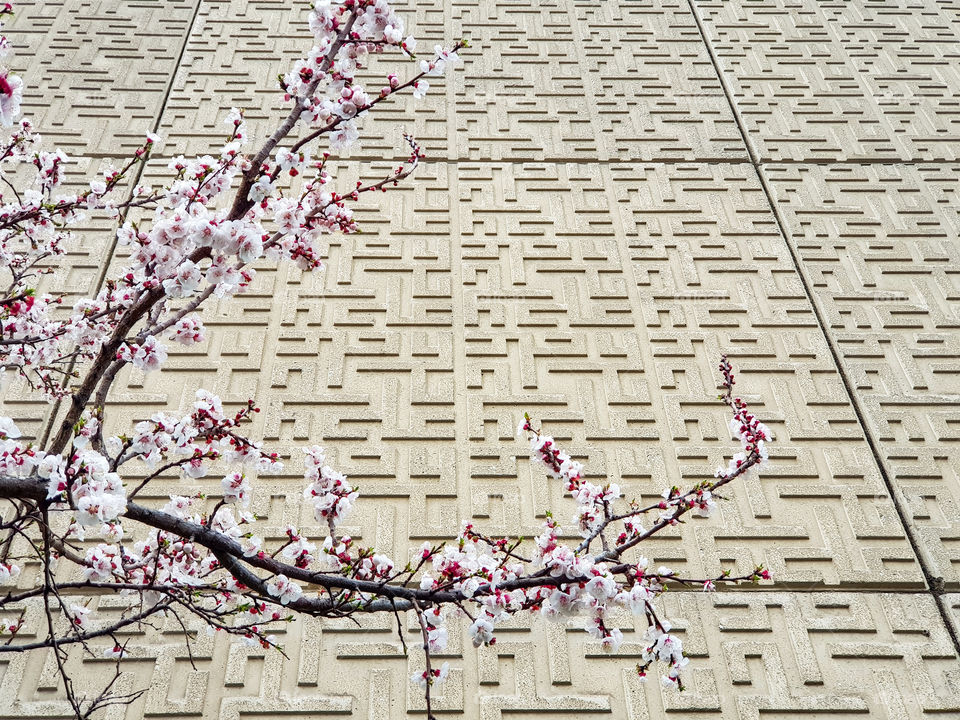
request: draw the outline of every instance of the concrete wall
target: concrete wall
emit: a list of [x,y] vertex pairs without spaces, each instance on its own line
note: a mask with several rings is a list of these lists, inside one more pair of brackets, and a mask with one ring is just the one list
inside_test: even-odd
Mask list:
[[[730,447],[713,368],[726,351],[740,372],[739,388],[776,434],[772,465],[758,482],[735,487],[717,517],[691,522],[645,549],[658,562],[695,575],[766,564],[776,581],[758,591],[671,593],[664,604],[692,659],[683,695],[640,683],[632,671],[638,646],[629,623],[621,656],[605,656],[580,630],[524,620],[502,630],[497,646],[475,651],[461,634],[451,636],[451,678],[440,694],[441,717],[494,718],[573,717],[737,719],[862,716],[873,718],[960,717],[960,670],[956,643],[960,593],[960,4],[930,0],[815,2],[811,0],[409,1],[407,15],[422,46],[467,35],[474,47],[421,104],[400,101],[368,123],[371,140],[341,163],[346,179],[367,159],[381,172],[402,154],[401,128],[423,140],[429,159],[412,184],[362,211],[363,234],[332,239],[325,273],[306,275],[289,266],[261,271],[253,292],[207,309],[208,343],[175,355],[161,375],[128,374],[112,399],[118,423],[139,420],[156,408],[183,408],[200,384],[234,403],[256,396],[264,408],[253,433],[280,447],[318,441],[364,491],[347,531],[398,557],[423,541],[450,538],[466,518],[492,533],[532,535],[549,507],[568,519],[561,488],[530,467],[512,433],[524,409],[631,496],[650,498],[674,483],[708,477]],[[91,169],[158,128],[169,154],[204,152],[220,139],[225,110],[240,105],[261,135],[282,107],[274,79],[304,50],[304,14],[277,0],[87,1],[24,4],[9,33],[31,91],[24,105],[46,136]],[[402,655],[390,617],[376,622],[296,622],[284,634],[288,659],[201,635],[188,657],[172,623],[145,637],[123,682],[150,690],[125,716],[403,718],[423,704],[408,678],[418,664]],[[0,656],[0,718],[60,715],[52,655]],[[303,522],[296,459],[285,478],[264,478],[254,505],[278,539],[286,522]],[[94,288],[104,269],[121,267],[94,224],[56,282],[78,293]],[[45,406],[7,399],[22,427],[38,434],[49,420]],[[74,653],[77,676],[100,680],[110,666]],[[120,613],[123,603],[104,597],[99,606]],[[160,161],[145,176],[157,182],[166,171]],[[172,480],[155,493],[183,490]]]

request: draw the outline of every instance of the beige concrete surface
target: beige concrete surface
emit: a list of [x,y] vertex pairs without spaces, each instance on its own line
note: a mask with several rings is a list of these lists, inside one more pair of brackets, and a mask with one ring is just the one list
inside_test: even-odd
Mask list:
[[[657,561],[696,575],[766,563],[776,580],[759,591],[670,594],[665,603],[692,658],[687,692],[681,695],[637,682],[632,624],[619,656],[606,656],[579,630],[519,620],[482,652],[453,631],[449,654],[454,670],[440,698],[441,717],[509,719],[558,716],[631,718],[960,717],[960,463],[956,456],[960,430],[960,163],[960,3],[931,1],[659,0],[513,2],[409,0],[406,15],[424,45],[468,35],[474,46],[421,104],[399,103],[369,122],[370,140],[340,163],[346,179],[371,159],[373,177],[401,153],[401,128],[423,139],[430,159],[411,186],[360,212],[363,234],[332,239],[324,274],[264,268],[252,293],[207,308],[208,342],[174,355],[161,374],[130,373],[111,399],[118,424],[141,419],[156,407],[184,408],[200,385],[237,404],[256,396],[264,408],[253,431],[280,448],[317,441],[364,492],[346,531],[399,557],[414,543],[451,537],[467,518],[491,532],[531,536],[549,509],[568,515],[561,488],[532,469],[512,433],[525,409],[586,460],[589,473],[619,481],[629,495],[650,499],[675,482],[705,478],[730,450],[723,410],[716,402],[715,362],[726,351],[740,372],[739,387],[776,434],[771,465],[758,481],[737,487],[715,518],[693,521],[646,549]],[[281,109],[274,78],[303,50],[303,15],[272,0],[200,0],[179,3],[64,0],[30,5],[10,32],[32,89],[26,110],[86,168],[156,127],[167,138],[166,153],[205,152],[220,139],[224,111],[242,105],[260,135]],[[406,680],[417,666],[402,655],[390,619],[365,624],[300,622],[285,630],[289,660],[201,636],[190,659],[172,624],[141,642],[124,683],[151,689],[125,716],[407,718],[423,702]],[[51,656],[0,657],[1,718],[62,715]],[[295,455],[282,478],[261,478],[253,508],[277,540],[287,522],[304,522]],[[101,272],[124,263],[91,228],[60,281],[77,293],[94,286]],[[46,407],[6,400],[26,427],[42,433]],[[92,679],[107,666],[76,653],[70,660]],[[166,172],[160,160],[144,176],[155,182]],[[183,491],[181,481],[168,481],[153,492]]]

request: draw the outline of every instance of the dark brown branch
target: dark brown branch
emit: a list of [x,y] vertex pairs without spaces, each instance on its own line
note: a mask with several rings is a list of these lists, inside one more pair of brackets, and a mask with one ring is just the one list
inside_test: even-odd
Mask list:
[[151,615],[167,610],[173,601],[168,599],[161,604],[156,605],[131,617],[123,619],[105,628],[98,630],[93,630],[71,637],[57,639],[55,643],[49,639],[21,645],[0,646],[0,653],[9,652],[21,652],[36,649],[67,645],[77,643],[84,643],[89,640],[112,635],[123,628],[140,622]]
[[[305,109],[302,99],[297,97],[293,108],[286,119],[268,140],[252,160],[250,169],[244,176],[228,216],[230,220],[236,220],[244,216],[253,204],[248,197],[250,189],[260,174],[262,165],[276,146],[295,126]],[[323,60],[316,77],[307,88],[307,97],[312,96],[332,65],[338,52],[351,32],[357,16],[355,12],[351,12],[350,17],[338,34]]]

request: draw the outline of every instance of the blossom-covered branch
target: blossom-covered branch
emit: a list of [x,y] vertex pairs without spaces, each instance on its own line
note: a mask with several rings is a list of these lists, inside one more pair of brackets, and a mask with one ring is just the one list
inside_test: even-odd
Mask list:
[[[536,612],[553,621],[585,615],[588,632],[612,652],[622,643],[622,632],[611,624],[610,612],[619,605],[648,620],[640,676],[658,659],[669,665],[665,680],[680,685],[680,672],[686,663],[681,643],[655,608],[655,600],[671,584],[696,585],[708,592],[721,585],[769,578],[762,566],[736,577],[727,572],[708,578],[686,578],[665,567],[654,569],[645,557],[624,558],[627,551],[692,512],[707,514],[715,507],[716,490],[762,465],[769,432],[733,393],[733,372],[724,358],[724,399],[734,412],[731,427],[743,447],[716,476],[685,491],[669,488],[658,503],[643,508],[631,503],[620,513],[621,493],[615,484],[596,485],[584,479],[583,467],[525,419],[519,429],[530,438],[532,459],[562,483],[577,503],[576,525],[583,540],[574,547],[564,542],[559,524],[549,516],[528,557],[520,554],[520,541],[488,537],[467,524],[454,545],[424,546],[403,566],[337,531],[359,496],[346,477],[329,467],[320,447],[306,448],[305,499],[313,508],[316,526],[310,533],[326,535],[319,549],[300,528],[287,527],[287,541],[271,551],[255,533],[257,522],[247,511],[253,488],[243,471],[227,474],[221,482],[222,499],[204,513],[204,497],[174,497],[160,510],[139,505],[117,487],[118,476],[87,446],[96,420],[86,419],[74,438],[71,465],[53,463],[36,453],[19,463],[19,476],[0,475],[0,494],[69,516],[72,522],[59,538],[64,556],[70,552],[85,581],[63,584],[62,592],[115,587],[119,593],[140,595],[141,603],[164,612],[186,611],[249,642],[277,646],[269,626],[292,619],[289,611],[323,617],[339,617],[359,613],[414,611],[426,629],[427,670],[414,681],[428,687],[446,677],[447,669],[430,666],[429,654],[446,648],[446,621],[455,616],[467,617],[474,645],[495,643],[495,627],[517,612]],[[277,468],[276,457],[243,438],[237,429],[255,407],[228,416],[214,398],[200,391],[194,412],[178,419],[160,414],[138,426],[134,438],[111,438],[117,468],[135,457],[157,465],[178,454],[190,459],[179,467],[188,476],[199,477],[210,461],[221,458],[266,469]],[[17,447],[15,426],[6,426],[4,457],[26,457],[26,448]],[[42,533],[51,533],[49,520],[24,512],[18,527],[22,533],[32,524]],[[92,527],[108,539],[83,553],[77,541]],[[151,532],[131,546],[122,541],[130,522]],[[21,594],[0,598],[0,612],[27,599]],[[7,579],[15,579],[19,565],[7,563]],[[53,634],[45,641],[22,647],[54,646]],[[639,524],[645,514],[653,517],[648,529]],[[0,653],[22,649],[13,642]]]
[[[551,514],[534,540],[493,537],[468,523],[451,543],[425,544],[406,558],[390,557],[340,530],[361,494],[351,480],[328,464],[322,447],[304,447],[303,501],[313,513],[305,527],[287,526],[280,542],[265,541],[262,521],[249,511],[258,475],[279,471],[291,448],[268,449],[245,430],[259,409],[255,399],[228,413],[219,397],[200,388],[184,413],[160,412],[125,428],[111,415],[110,391],[124,367],[157,372],[167,361],[168,343],[192,346],[207,338],[200,314],[210,297],[227,298],[251,287],[257,261],[292,262],[305,271],[321,271],[326,236],[358,232],[353,207],[367,193],[384,192],[408,179],[424,159],[419,144],[407,136],[403,159],[377,180],[340,186],[329,161],[361,137],[361,122],[386,99],[405,91],[422,98],[432,78],[456,63],[466,41],[433,49],[410,74],[391,66],[380,89],[370,93],[358,81],[391,52],[404,63],[414,58],[415,44],[386,0],[317,1],[308,18],[314,46],[282,76],[282,90],[291,108],[265,141],[252,147],[241,110],[227,115],[224,146],[208,156],[169,159],[170,180],[158,189],[125,182],[157,156],[162,140],[150,134],[130,158],[86,183],[82,193],[59,193],[70,160],[61,150],[45,151],[28,120],[21,120],[0,150],[0,165],[33,173],[27,183],[15,186],[6,174],[0,201],[0,368],[15,390],[63,403],[45,442],[27,441],[11,417],[0,416],[0,585],[16,586],[0,594],[0,654],[52,649],[70,711],[80,719],[138,696],[116,690],[128,644],[118,638],[161,617],[177,620],[189,645],[188,618],[245,643],[281,650],[273,630],[297,616],[340,617],[391,612],[406,650],[399,613],[415,614],[421,634],[424,669],[411,677],[423,690],[430,718],[433,689],[447,677],[450,666],[433,662],[433,655],[446,649],[450,622],[463,621],[475,646],[495,644],[498,626],[514,615],[533,612],[551,620],[583,619],[590,635],[612,652],[623,642],[611,612],[624,607],[646,621],[639,675],[661,660],[666,684],[682,688],[680,673],[686,662],[680,642],[656,608],[656,599],[669,587],[694,585],[710,592],[719,585],[766,579],[763,567],[701,578],[686,577],[630,551],[691,513],[708,514],[720,498],[717,490],[765,464],[769,432],[734,393],[733,371],[725,357],[720,364],[723,393],[742,450],[712,480],[668,489],[654,505],[627,502],[617,484],[587,481],[583,467],[526,417],[519,427],[534,459],[575,501],[577,539],[570,543]],[[104,249],[116,242],[129,250],[128,265],[90,296],[68,304],[65,296],[43,290],[73,240],[69,229],[89,213],[115,220],[115,237],[104,237]],[[115,676],[94,695],[80,693],[66,670],[67,650],[77,646],[115,661]],[[18,119],[23,82],[3,70],[0,74],[0,121],[9,126]],[[142,500],[158,479],[180,475],[184,490],[155,507]],[[130,597],[131,605],[120,617],[99,617],[93,597],[107,593]],[[46,630],[27,638],[23,627],[38,604]],[[220,481],[217,493],[199,493],[195,481],[216,472]]]

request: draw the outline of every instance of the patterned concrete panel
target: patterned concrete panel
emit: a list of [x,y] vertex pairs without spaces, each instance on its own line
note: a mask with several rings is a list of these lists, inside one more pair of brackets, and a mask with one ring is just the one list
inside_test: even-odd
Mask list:
[[555,1],[539,3],[462,3],[447,7],[454,36],[469,36],[472,47],[465,53],[463,71],[452,76],[449,115],[453,123],[452,143],[446,147],[446,157],[479,160],[596,159],[610,154],[597,129],[597,109],[591,101],[597,82],[588,72],[583,54],[557,50],[581,46],[580,29],[571,3]]
[[[410,3],[408,13],[421,56],[430,53],[435,44],[468,36],[472,47],[462,53],[464,62],[444,78],[431,78],[431,92],[420,102],[405,98],[390,99],[367,125],[364,144],[350,156],[379,158],[396,152],[403,128],[415,135],[432,158],[511,161],[599,159],[700,160],[747,158],[732,115],[689,10],[663,2],[632,3],[617,10],[556,1],[523,6],[499,3]],[[276,78],[302,54],[305,29],[301,14],[269,0],[213,0],[203,3],[168,104],[162,129],[179,151],[204,152],[222,136],[221,119],[232,105],[247,108],[255,138],[270,133],[274,119],[288,108],[277,91]],[[375,59],[363,82],[377,90],[388,71],[416,72],[416,65],[392,60]]]
[[[687,160],[746,160],[746,152],[730,108],[686,1],[641,0],[628,2],[576,2],[574,9],[574,26],[581,37],[574,54],[579,58],[591,96],[586,98],[587,108],[573,107],[581,117],[591,112],[596,113],[590,127],[600,146],[601,157],[625,161],[648,160],[666,161]],[[474,78],[467,70],[462,77],[469,84]]]
[[85,2],[15,2],[15,16],[3,29],[13,45],[8,59],[14,71],[25,74],[24,113],[49,142],[64,149],[68,155],[121,157],[132,152],[152,129],[165,100],[177,61],[199,0],[121,2],[117,0],[92,0]]
[[[650,500],[671,484],[708,478],[733,450],[717,395],[716,360],[727,351],[742,372],[742,385],[776,433],[775,464],[760,481],[737,489],[717,520],[695,522],[652,545],[651,554],[696,575],[765,563],[785,586],[877,585],[920,587],[921,575],[837,374],[758,182],[749,166],[472,163],[427,164],[413,188],[396,191],[382,209],[368,203],[359,213],[363,234],[332,239],[325,272],[305,275],[290,267],[261,273],[252,292],[208,309],[211,340],[201,348],[177,351],[161,374],[130,373],[114,397],[122,424],[144,418],[155,407],[185,408],[200,385],[239,405],[254,396],[266,404],[254,430],[274,444],[320,442],[372,498],[351,531],[367,539],[383,502],[392,514],[396,547],[452,536],[466,517],[493,533],[534,535],[546,509],[572,514],[558,484],[548,482],[520,458],[525,454],[512,433],[525,409],[586,460],[590,474],[620,482],[630,496]],[[270,491],[296,494],[296,487],[279,478]],[[287,477],[300,473],[296,458]]]
[[[873,583],[883,577],[901,582],[917,576],[893,510],[850,408],[841,398],[839,380],[781,241],[773,233],[773,221],[756,178],[745,166],[613,166],[610,171],[580,166],[471,167],[461,164],[459,197],[466,340],[469,440],[479,443],[473,483],[488,475],[510,488],[515,471],[506,442],[521,407],[549,422],[547,427],[587,458],[590,471],[613,478],[638,495],[652,497],[674,482],[711,476],[727,446],[722,409],[715,402],[714,358],[728,351],[745,374],[744,390],[763,404],[757,411],[775,425],[778,464],[757,487],[741,488],[717,527],[688,527],[700,550],[693,554],[679,536],[659,542],[654,553],[693,572],[708,572],[723,562],[772,564],[782,582]],[[548,503],[534,495],[534,511],[561,504],[557,488],[549,488]]]
[[900,0],[866,0],[823,2],[815,0],[777,0],[758,2],[747,0],[692,0],[704,24],[747,131],[761,160],[833,161],[854,159],[957,160],[960,149],[960,28],[956,21],[958,8],[955,2]]
[[[12,45],[7,59],[25,81],[23,112],[44,139],[44,148],[61,147],[70,157],[63,194],[85,190],[89,179],[125,162],[155,126],[164,107],[174,72],[199,0],[163,3],[98,0],[91,2],[46,3],[34,2],[15,3],[15,14],[3,28]],[[46,284],[66,294],[65,304],[71,305],[75,299],[93,292],[109,246],[109,234],[114,224],[97,213],[78,226],[77,238],[55,276]]]
[[960,168],[954,165],[801,167],[773,165],[765,168],[801,261],[867,419],[934,572],[955,588],[960,581],[960,468],[954,455],[960,436],[960,303],[960,250]]
[[[618,655],[607,655],[580,629],[537,620],[504,628],[496,646],[475,651],[463,633],[453,633],[443,659],[452,665],[449,681],[437,691],[435,711],[488,720],[540,717],[545,713],[572,713],[589,718],[703,717],[742,720],[803,715],[823,720],[855,714],[880,720],[960,714],[960,664],[931,597],[907,594],[728,592],[711,595],[681,592],[668,596],[663,606],[690,659],[684,693],[661,688],[658,676],[643,684],[631,668],[639,657],[641,624],[622,614],[618,620],[626,639]],[[162,716],[220,718],[330,716],[348,718],[398,718],[423,710],[422,700],[407,680],[423,663],[416,650],[405,657],[392,619],[359,625],[346,622],[297,621],[278,636],[288,657],[199,634],[187,655],[173,622],[162,622],[147,643],[140,642],[120,681],[125,691],[148,687],[149,691],[119,717]],[[41,717],[62,714],[66,706],[53,698],[55,670],[50,653],[0,659],[0,678],[6,688],[16,688],[0,717]],[[110,663],[73,652],[67,664],[90,677],[105,677]],[[42,632],[40,611],[30,607],[24,633]],[[405,618],[404,631],[409,647],[415,645],[417,631],[411,618]],[[119,615],[124,605],[111,600],[103,611]]]
[[[630,667],[640,647],[632,622],[624,616],[625,642],[618,655],[606,655],[578,629],[534,622],[535,636],[519,625],[504,632],[498,645],[475,652],[459,636],[451,641],[451,654],[464,656],[450,663],[463,668],[443,690],[441,708],[473,717],[493,719],[538,716],[545,712],[576,712],[578,716],[632,718],[680,717],[757,718],[771,714],[787,717],[805,713],[824,719],[855,711],[875,718],[922,717],[925,712],[957,712],[960,708],[953,690],[958,679],[957,657],[930,598],[912,595],[784,594],[764,593],[725,593],[713,596],[679,593],[669,598],[664,613],[674,619],[690,658],[688,689],[682,694],[660,688],[658,676],[642,684]],[[357,631],[329,628],[325,636],[343,660],[363,655],[351,641]],[[367,678],[380,670],[346,662],[333,687],[362,672]],[[399,705],[406,694],[406,709],[419,708],[418,698],[391,684],[391,700]],[[358,703],[357,716],[368,710]],[[534,639],[545,632],[547,642]],[[416,669],[416,659],[404,670]]]
[[[77,193],[87,189],[89,180],[124,162],[154,128],[162,110],[181,49],[190,28],[197,1],[159,3],[99,0],[81,3],[16,3],[15,14],[3,29],[12,44],[7,58],[13,71],[22,75],[25,82],[23,112],[44,139],[44,148],[63,148],[70,158],[62,194]],[[56,272],[38,280],[38,291],[64,294],[64,308],[71,308],[77,299],[95,294],[115,224],[99,212],[76,226],[76,236],[63,258],[52,264]],[[25,398],[15,387],[2,392],[4,408],[28,437],[40,435],[50,410],[46,403]]]
[[[691,655],[687,691],[679,696],[635,677],[639,629],[625,616],[621,655],[607,656],[580,630],[528,619],[515,620],[492,647],[474,651],[461,629],[451,628],[451,676],[438,700],[440,714],[496,720],[569,714],[589,718],[907,718],[960,716],[960,663],[956,654],[960,595],[943,595],[943,617],[927,585],[865,437],[863,422],[874,433],[921,545],[924,570],[960,588],[960,479],[951,454],[958,424],[957,166],[948,164],[815,166],[828,160],[956,160],[960,117],[957,3],[928,1],[694,1],[754,147],[768,164],[764,169],[827,328],[821,328],[755,172],[688,0],[498,2],[398,1],[422,51],[467,34],[474,46],[421,103],[402,99],[369,121],[369,140],[340,167],[349,188],[363,159],[377,161],[367,178],[389,171],[403,129],[423,140],[430,159],[408,187],[358,209],[363,234],[331,238],[323,274],[263,266],[250,293],[205,309],[209,340],[198,348],[174,348],[162,374],[126,373],[111,398],[115,422],[127,425],[160,408],[185,409],[201,386],[236,406],[255,396],[264,408],[250,431],[276,449],[321,442],[334,464],[359,483],[363,496],[344,530],[396,558],[426,539],[449,539],[466,519],[493,533],[531,536],[550,507],[567,525],[573,510],[557,485],[531,467],[513,431],[527,409],[599,476],[619,482],[632,497],[652,499],[669,484],[708,477],[731,450],[723,409],[716,401],[716,360],[726,351],[740,372],[740,388],[776,433],[772,464],[760,479],[735,487],[715,518],[693,520],[646,549],[654,561],[697,575],[764,562],[774,573],[776,586],[717,594],[671,593],[664,604]],[[160,112],[165,154],[208,152],[223,140],[222,117],[231,106],[246,107],[255,137],[265,135],[285,107],[274,80],[303,50],[305,1],[239,0],[156,2],[29,3],[14,25],[15,62],[44,79],[25,104],[50,138],[91,165],[139,141]],[[289,658],[199,634],[187,652],[171,619],[135,641],[120,689],[151,688],[136,704],[106,716],[418,718],[423,701],[408,680],[423,658],[403,655],[392,617],[362,623],[297,621],[279,632]],[[0,656],[0,718],[64,716],[52,655]],[[282,476],[260,478],[253,506],[269,544],[283,539],[285,525],[315,526],[299,501],[302,467],[295,453]],[[122,268],[123,252],[104,259],[103,236],[87,231],[62,280],[72,293],[91,288],[104,261]],[[160,481],[143,500],[203,489],[214,502],[220,481]],[[867,418],[857,418],[823,332],[838,348]],[[69,661],[83,678],[105,677],[111,665],[74,652]],[[39,429],[43,407],[3,401],[29,430]],[[123,613],[125,599],[98,598],[107,615]],[[153,184],[168,172],[159,160],[144,175]],[[27,634],[42,632],[36,607],[28,612]],[[375,65],[367,81],[377,88],[388,65]],[[416,646],[416,627],[407,621],[404,636]]]

